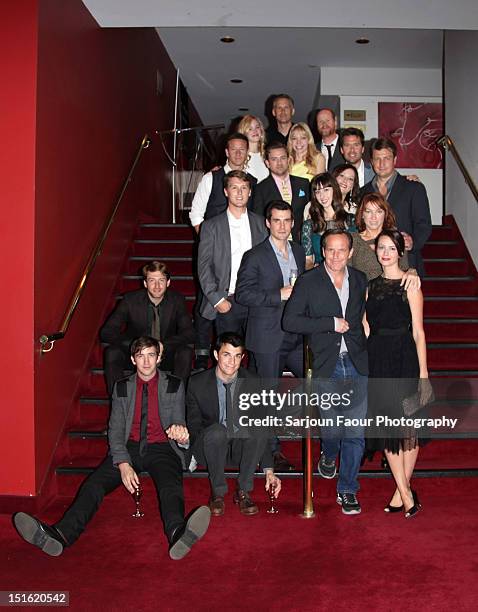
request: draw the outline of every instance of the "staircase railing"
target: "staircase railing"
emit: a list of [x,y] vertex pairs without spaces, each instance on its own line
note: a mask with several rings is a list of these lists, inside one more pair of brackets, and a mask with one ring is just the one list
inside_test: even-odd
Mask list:
[[142,140],[130,169],[121,189],[119,196],[111,213],[104,225],[97,241],[85,265],[78,283],[64,314],[59,330],[55,332],[42,334],[39,339],[41,346],[40,350],[41,354],[49,352],[53,349],[55,341],[63,339],[66,334],[73,316],[78,305],[95,264],[102,250],[103,246],[115,217],[142,153],[144,149],[148,148],[151,142],[149,137],[146,133]]
[[465,181],[469,187],[475,199],[478,204],[478,189],[464,163],[451,137],[447,135],[444,135],[436,141],[443,149],[451,152],[463,176]]

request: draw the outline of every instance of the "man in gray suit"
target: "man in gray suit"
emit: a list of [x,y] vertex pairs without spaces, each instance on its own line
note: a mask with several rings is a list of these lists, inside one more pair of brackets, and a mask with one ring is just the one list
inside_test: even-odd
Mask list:
[[263,241],[267,236],[263,217],[248,211],[247,204],[251,190],[251,184],[247,174],[241,171],[231,171],[224,177],[224,191],[228,201],[228,207],[225,212],[204,222],[201,229],[198,257],[198,275],[203,294],[199,313],[206,319],[215,320],[217,336],[226,331],[240,333],[244,332],[248,311],[247,307],[241,305],[235,301],[235,289],[237,274],[244,252]]
[[28,542],[38,547],[51,556],[61,555],[64,547],[72,545],[81,534],[95,514],[105,495],[113,491],[122,483],[131,495],[140,487],[138,475],[141,471],[148,471],[155,484],[165,532],[170,544],[169,556],[176,560],[183,558],[190,550],[193,544],[204,535],[209,525],[210,511],[207,506],[198,507],[185,522],[182,471],[185,467],[182,448],[189,447],[189,434],[185,420],[185,394],[181,379],[157,370],[161,356],[162,346],[153,337],[143,336],[134,341],[131,347],[131,360],[138,370],[135,374],[116,383],[113,390],[112,407],[108,430],[109,452],[108,456],[83,484],[73,503],[59,522],[49,525],[23,512],[14,514],[14,524],[20,535]]
[[359,128],[347,128],[342,130],[340,140],[340,151],[346,162],[352,165],[356,168],[359,180],[359,186],[362,187],[374,178],[375,174],[371,164],[364,162],[363,157],[365,150],[365,142],[364,133]]

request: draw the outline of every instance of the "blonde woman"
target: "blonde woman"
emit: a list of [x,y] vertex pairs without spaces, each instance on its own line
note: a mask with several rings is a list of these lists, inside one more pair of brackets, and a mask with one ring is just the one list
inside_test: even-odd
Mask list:
[[326,164],[324,155],[316,149],[311,131],[306,123],[298,123],[293,125],[289,134],[287,148],[289,156],[289,168],[290,174],[306,178],[311,181],[313,177],[324,172]]
[[258,117],[251,115],[247,115],[243,117],[238,126],[238,132],[243,134],[247,137],[249,144],[249,157],[244,170],[256,178],[258,183],[269,176],[269,171],[266,166],[263,159],[265,146],[265,130],[262,122]]

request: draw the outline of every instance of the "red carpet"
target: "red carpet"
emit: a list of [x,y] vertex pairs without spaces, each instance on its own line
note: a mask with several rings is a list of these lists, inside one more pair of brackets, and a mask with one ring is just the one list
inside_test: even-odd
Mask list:
[[[272,610],[448,610],[451,606],[460,610],[475,610],[478,593],[477,575],[478,567],[477,518],[478,490],[474,479],[439,478],[415,481],[424,509],[416,518],[407,520],[401,515],[386,515],[382,509],[392,492],[393,486],[390,480],[363,479],[360,497],[364,512],[358,516],[344,516],[334,501],[334,482],[315,479],[314,483],[319,502],[318,515],[315,519],[301,519],[301,482],[287,479],[279,503],[280,514],[273,516],[266,514],[267,501],[257,481],[256,498],[260,503],[261,513],[254,517],[242,517],[228,496],[225,516],[213,519],[207,535],[182,562],[169,560],[151,480],[145,479],[144,520],[131,518],[134,504],[122,487],[108,497],[82,538],[59,558],[49,557],[19,538],[6,515],[0,515],[0,543],[3,553],[0,561],[1,589],[34,590],[69,590],[71,610],[234,610],[239,609]],[[186,481],[187,510],[206,501],[208,494],[208,481],[193,479]],[[41,517],[56,520],[63,510],[58,502]]]

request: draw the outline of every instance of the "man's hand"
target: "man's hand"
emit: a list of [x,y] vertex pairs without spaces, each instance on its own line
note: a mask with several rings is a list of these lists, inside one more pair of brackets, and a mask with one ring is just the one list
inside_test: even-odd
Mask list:
[[270,487],[272,486],[274,490],[274,497],[277,498],[280,492],[281,488],[281,480],[275,475],[273,469],[268,469],[270,470],[266,470],[265,477],[265,491],[269,491]]
[[405,232],[401,232],[405,242],[405,248],[408,252],[409,251],[413,249],[413,239],[411,235]]
[[219,313],[224,314],[228,312],[231,308],[232,306],[231,302],[225,299],[224,300],[218,303],[215,307],[215,308]]
[[280,289],[281,301],[285,301],[288,300],[292,292],[293,288],[291,285],[286,285],[288,286],[285,286]]
[[406,291],[415,291],[420,289],[421,285],[421,280],[417,273],[416,269],[411,268],[403,275],[400,285],[404,287]]
[[172,424],[165,432],[169,438],[181,444],[186,444],[189,440],[189,433],[187,427],[182,425]]
[[134,493],[136,489],[140,487],[139,479],[136,473],[130,464],[126,462],[123,462],[118,465],[120,471],[123,484],[128,491],[132,494]]
[[344,333],[348,331],[349,329],[349,325],[347,321],[343,318],[335,318],[335,331],[340,333]]

